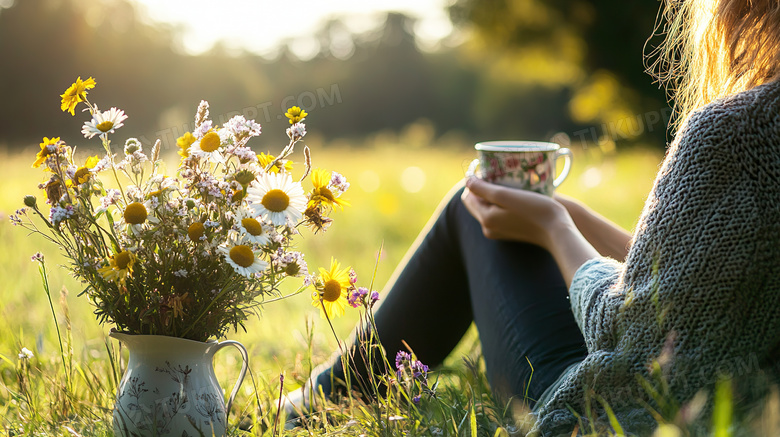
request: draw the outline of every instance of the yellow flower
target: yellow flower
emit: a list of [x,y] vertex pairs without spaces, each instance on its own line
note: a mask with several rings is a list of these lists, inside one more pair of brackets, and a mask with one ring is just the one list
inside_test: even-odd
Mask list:
[[[260,152],[257,156],[258,162],[261,168],[263,169],[276,159],[276,157],[272,155]],[[282,167],[287,171],[292,171],[292,162],[286,159]],[[280,169],[277,164],[272,167],[269,171],[273,173],[278,173]]]
[[94,88],[96,84],[95,80],[91,77],[84,81],[83,82],[79,76],[75,82],[61,95],[62,100],[61,103],[61,110],[64,112],[69,112],[73,115],[75,115],[74,110],[77,104],[86,100],[87,90]]
[[178,154],[184,158],[187,158],[189,155],[189,147],[197,140],[193,134],[187,131],[183,136],[179,137],[176,141],[177,146],[180,148]]
[[124,286],[127,277],[132,275],[132,269],[136,261],[135,255],[129,251],[125,250],[115,254],[109,258],[109,265],[98,269],[98,273],[102,275],[105,280],[112,281],[117,281]]
[[88,158],[83,166],[77,169],[73,178],[76,183],[80,185],[88,181],[91,175],[90,169],[95,167],[100,161],[100,157],[99,159],[98,156],[93,156]]
[[138,225],[144,223],[148,217],[148,213],[146,208],[143,203],[138,202],[133,202],[127,206],[125,210],[123,215],[125,222],[131,225]]
[[304,110],[296,106],[292,106],[294,107],[289,108],[285,114],[288,119],[290,124],[294,124],[299,122],[303,120],[308,114]]
[[331,189],[329,188],[332,172],[318,168],[313,171],[311,175],[312,183],[314,187],[311,194],[309,202],[309,207],[315,207],[320,204],[326,204],[330,206],[336,205],[342,208],[345,206],[350,206],[348,202],[335,196]]
[[36,161],[32,165],[33,168],[38,168],[41,164],[45,162],[46,158],[50,155],[56,152],[56,144],[60,141],[60,137],[52,138],[44,137],[40,145],[41,150],[36,154]]
[[191,241],[196,242],[200,242],[202,237],[205,235],[205,226],[199,222],[195,222],[188,226],[187,234]]
[[351,285],[349,273],[350,267],[344,269],[340,269],[340,263],[332,258],[330,270],[319,268],[320,274],[316,282],[316,290],[312,295],[312,306],[320,308],[323,319],[327,313],[328,318],[340,317],[344,313],[344,309],[348,303],[347,298],[347,291]]

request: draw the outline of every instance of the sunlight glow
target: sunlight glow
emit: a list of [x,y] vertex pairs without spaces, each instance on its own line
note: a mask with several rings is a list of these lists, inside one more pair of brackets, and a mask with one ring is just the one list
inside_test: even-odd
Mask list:
[[406,192],[413,193],[417,193],[425,186],[426,180],[426,174],[421,168],[414,166],[409,166],[401,173],[400,180],[401,186]]
[[[445,7],[447,0],[374,0],[370,1],[340,0],[319,1],[305,0],[297,1],[293,9],[288,2],[278,2],[246,0],[224,0],[218,3],[207,0],[134,0],[140,7],[141,16],[148,21],[166,24],[181,29],[183,49],[190,54],[198,54],[209,51],[219,40],[228,51],[247,51],[266,56],[274,56],[280,43],[296,41],[290,49],[302,58],[311,57],[319,48],[317,42],[312,37],[322,24],[335,17],[342,18],[346,28],[352,33],[362,33],[378,27],[386,11],[398,11],[417,18],[414,30],[418,37],[422,48],[431,48],[451,33],[452,29]],[[351,53],[352,47],[337,44],[335,56],[346,57]]]

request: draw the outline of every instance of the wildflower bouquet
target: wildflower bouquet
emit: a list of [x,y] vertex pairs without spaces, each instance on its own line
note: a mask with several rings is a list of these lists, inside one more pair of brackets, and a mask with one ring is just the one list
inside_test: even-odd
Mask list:
[[[328,216],[334,207],[347,205],[341,196],[350,186],[340,174],[319,169],[311,171],[309,147],[303,147],[304,165],[301,178],[293,178],[291,155],[306,131],[303,121],[308,114],[296,106],[287,110],[290,126],[286,131],[289,141],[278,156],[254,153],[247,143],[261,132],[260,124],[237,115],[219,128],[209,118],[209,103],[202,101],[196,111],[194,130],[177,139],[181,161],[175,176],[163,175],[159,139],[148,156],[137,139],[127,139],[118,154],[108,137],[121,127],[128,116],[116,107],[104,112],[86,98],[89,90],[95,87],[95,79],[77,80],[62,96],[62,110],[72,114],[82,102],[91,116],[81,130],[86,139],[98,137],[106,154],[77,161],[74,150],[58,138],[44,138],[33,166],[47,170],[47,180],[38,186],[45,191],[46,207],[39,205],[35,196],[25,196],[25,207],[11,217],[14,223],[46,237],[62,249],[73,274],[86,284],[84,293],[96,307],[95,312],[99,323],[112,323],[118,331],[136,334],[168,335],[201,341],[224,336],[229,328],[237,329],[267,296],[281,296],[278,286],[287,277],[304,277],[301,290],[312,282],[303,254],[292,249],[302,223],[316,232],[326,229],[332,221]],[[313,187],[307,192],[301,183],[310,180]]]

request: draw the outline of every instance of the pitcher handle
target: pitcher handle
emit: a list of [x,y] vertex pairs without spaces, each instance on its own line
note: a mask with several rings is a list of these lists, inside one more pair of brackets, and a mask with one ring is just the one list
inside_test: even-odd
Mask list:
[[240,342],[232,340],[227,340],[219,343],[214,351],[214,354],[224,347],[231,345],[236,347],[239,351],[243,360],[242,367],[237,381],[231,393],[226,406],[226,419],[229,415],[230,410],[233,401],[246,375],[248,367],[248,353],[245,347]]
[[564,167],[562,170],[560,175],[554,179],[553,183],[553,187],[556,188],[565,180],[571,168],[572,160],[572,154],[569,148],[560,148],[555,152],[554,162],[557,162],[558,157],[564,157]]

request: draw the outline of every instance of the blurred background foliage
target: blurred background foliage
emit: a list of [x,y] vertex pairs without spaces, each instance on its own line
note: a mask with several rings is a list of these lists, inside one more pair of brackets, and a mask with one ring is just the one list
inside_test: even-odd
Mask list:
[[[215,122],[221,123],[237,113],[259,120],[266,132],[282,132],[284,106],[298,104],[311,112],[310,127],[322,140],[359,139],[382,130],[399,131],[412,127],[424,133],[416,138],[449,138],[432,144],[471,144],[476,140],[511,138],[546,140],[558,132],[574,141],[626,144],[639,143],[663,147],[668,137],[665,127],[669,112],[663,93],[643,71],[642,49],[653,27],[659,2],[644,0],[599,1],[569,0],[453,0],[448,9],[457,34],[433,48],[420,49],[414,35],[414,18],[390,12],[380,28],[355,35],[337,18],[326,22],[315,35],[321,50],[312,59],[300,60],[284,44],[272,60],[248,52],[238,53],[217,45],[206,53],[192,57],[183,50],[176,27],[151,24],[139,18],[137,6],[128,0],[5,0],[0,5],[0,146],[15,148],[37,145],[43,135],[61,136],[71,145],[82,141],[70,115],[60,112],[58,97],[77,77],[96,77],[99,86],[90,93],[91,99],[124,109],[130,117],[121,137],[136,136],[149,145],[160,137],[166,149],[174,147],[175,138],[191,128],[193,113],[200,99],[209,100]],[[263,29],[247,29],[263,39]],[[278,136],[269,139],[280,144],[285,139]]]

